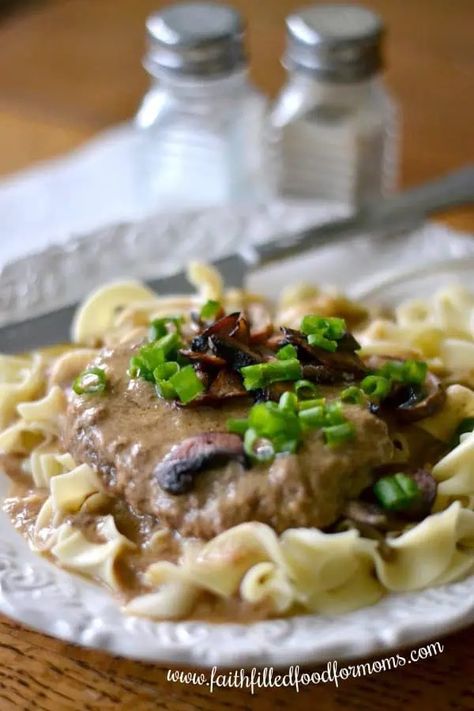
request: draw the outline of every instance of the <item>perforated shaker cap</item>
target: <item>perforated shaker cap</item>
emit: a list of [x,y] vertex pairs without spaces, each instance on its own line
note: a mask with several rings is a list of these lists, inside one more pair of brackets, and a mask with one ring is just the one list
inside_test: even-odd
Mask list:
[[190,76],[209,76],[226,74],[246,64],[244,41],[245,24],[240,14],[229,6],[212,2],[175,3],[159,12],[152,14],[147,20],[148,52],[144,63],[147,70],[153,75],[164,72]]
[[310,72],[320,78],[336,82],[350,82],[360,80],[377,72],[382,67],[381,42],[384,30],[382,20],[372,11],[360,6],[344,4],[308,6],[287,17],[287,46],[283,61],[286,68]]

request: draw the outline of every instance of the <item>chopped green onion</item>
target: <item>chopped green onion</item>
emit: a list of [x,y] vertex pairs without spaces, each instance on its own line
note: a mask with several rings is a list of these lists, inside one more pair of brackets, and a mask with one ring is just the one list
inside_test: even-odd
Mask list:
[[292,454],[296,452],[299,444],[299,439],[292,439],[288,440],[283,436],[279,437],[275,437],[272,441],[276,453],[287,453]]
[[249,423],[247,418],[229,418],[226,423],[228,431],[240,435],[244,435],[249,427]]
[[326,412],[326,422],[325,424],[329,426],[334,425],[342,424],[346,419],[343,413],[342,408],[342,404],[339,400],[335,400],[328,403],[325,408]]
[[451,448],[458,446],[462,435],[474,431],[474,417],[470,417],[462,420],[459,424],[454,434],[453,439],[451,443]]
[[285,360],[297,358],[297,349],[291,344],[287,344],[278,350],[276,354],[277,359],[281,360]]
[[308,427],[317,428],[325,426],[325,409],[323,405],[302,410],[299,413],[299,418],[302,424]]
[[157,366],[153,372],[153,374],[155,381],[163,380],[168,380],[180,370],[179,364],[175,361],[167,361],[169,362],[162,363]]
[[410,477],[401,472],[390,476],[383,477],[376,482],[373,487],[374,494],[378,500],[385,509],[396,511],[404,509],[411,505],[420,496],[420,491],[416,482]]
[[428,370],[428,364],[422,361],[408,360],[404,363],[404,381],[411,384],[420,384],[424,383]]
[[142,359],[138,356],[133,356],[130,360],[128,373],[131,378],[136,378],[141,377],[141,373],[143,365]]
[[376,375],[369,375],[362,380],[360,384],[363,391],[365,393],[371,398],[380,400],[386,397],[389,393],[391,389],[391,383],[387,378]]
[[72,388],[75,393],[79,395],[86,394],[96,394],[104,392],[107,384],[105,372],[103,369],[96,367],[91,367],[80,374],[73,382]]
[[366,398],[364,393],[361,389],[356,386],[350,386],[343,390],[340,395],[340,399],[344,402],[362,405],[366,402]]
[[212,300],[208,300],[202,307],[200,311],[200,318],[204,321],[211,321],[215,320],[218,314],[221,310],[221,305],[218,301]]
[[187,365],[170,378],[168,382],[172,385],[182,403],[186,404],[194,399],[204,391],[204,385],[198,377],[192,365]]
[[173,385],[168,381],[181,370],[178,363],[174,361],[169,361],[167,362],[161,363],[153,370],[153,375],[155,382],[157,394],[166,399],[172,399],[177,397],[177,393]]
[[304,399],[308,399],[312,398],[318,394],[318,390],[315,384],[308,380],[303,379],[297,381],[294,386],[294,391],[298,397]]
[[378,374],[392,381],[413,384],[421,384],[425,381],[428,369],[427,365],[424,361],[409,360],[404,361],[388,361],[379,369]]
[[168,380],[164,379],[158,379],[155,383],[155,387],[157,394],[161,397],[165,399],[173,399],[177,397],[177,393],[175,389]]
[[175,359],[173,358],[170,357],[176,355],[177,351],[182,345],[181,341],[177,333],[169,333],[161,338],[153,344],[157,351],[161,351],[163,355],[163,360]]
[[354,437],[355,431],[355,427],[353,423],[348,421],[343,423],[322,428],[326,444],[331,447],[337,446],[342,443]]
[[[300,404],[300,409],[299,416],[302,423],[308,427],[330,427],[340,425],[347,422],[342,410],[342,404],[338,401],[333,401],[326,404],[324,399],[320,400],[308,401]],[[319,403],[309,408],[307,407],[301,408],[302,404],[306,406],[309,402],[314,403]]]
[[340,340],[343,336],[347,329],[345,320],[337,317],[324,317],[312,315],[308,315],[303,318],[301,324],[301,331],[306,335],[319,333],[331,340]]
[[278,406],[280,410],[296,413],[298,406],[298,399],[296,394],[292,392],[287,391],[282,394],[279,401]]
[[265,387],[274,382],[298,380],[301,376],[302,368],[298,360],[293,358],[285,360],[276,360],[264,363],[242,367],[240,371],[244,378],[244,387],[248,390],[253,390]]
[[129,374],[131,378],[139,377],[153,382],[155,379],[153,374],[157,366],[167,361],[176,359],[178,350],[182,344],[179,335],[175,332],[169,333],[157,340],[146,344],[141,347],[136,355],[131,358],[129,368]]
[[175,316],[168,316],[155,319],[149,325],[148,337],[150,341],[155,341],[167,335],[168,333],[168,324],[174,324],[177,333],[180,333],[180,327],[183,322],[183,318]]
[[326,398],[315,398],[317,399],[312,399],[299,402],[299,409],[300,411],[323,405],[325,405],[326,401]]
[[251,390],[258,389],[264,387],[264,383],[263,364],[254,364],[256,365],[244,366],[240,371],[244,378],[244,386],[247,390]]
[[249,413],[249,426],[257,431],[259,435],[271,439],[278,437],[284,437],[286,441],[299,438],[301,431],[299,420],[296,414],[288,411],[280,410],[276,403],[265,402],[256,404],[252,407]]
[[260,437],[256,430],[251,428],[246,431],[244,438],[244,449],[249,458],[258,462],[269,462],[273,460],[275,455],[275,450],[271,441],[268,439]]
[[336,340],[326,338],[326,336],[322,333],[312,333],[314,334],[309,334],[307,338],[309,345],[318,347],[330,352],[335,352],[337,349],[337,344]]

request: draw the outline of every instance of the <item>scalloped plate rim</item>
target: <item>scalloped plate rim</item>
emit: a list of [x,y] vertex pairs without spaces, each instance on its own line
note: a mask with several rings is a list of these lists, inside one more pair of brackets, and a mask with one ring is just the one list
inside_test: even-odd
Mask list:
[[[190,664],[198,667],[284,665],[366,657],[444,635],[474,622],[474,575],[452,584],[420,591],[386,596],[375,605],[336,617],[309,615],[258,622],[245,625],[191,621],[157,622],[123,615],[111,593],[54,565],[32,553],[2,512],[0,519],[0,610],[13,619],[38,631],[72,643],[138,660],[172,664]],[[72,242],[54,248],[55,268],[58,258],[66,262]],[[280,227],[281,214],[277,213],[265,216],[269,229],[271,220]],[[45,277],[43,291],[46,298],[52,298],[50,285]],[[122,237],[125,255],[126,235],[118,227],[117,238]],[[55,605],[56,617],[49,614],[50,605]],[[5,475],[0,478],[1,488],[5,489]],[[108,228],[101,233],[110,237],[112,229]],[[96,244],[89,248],[95,252]],[[237,216],[233,222],[236,230]]]

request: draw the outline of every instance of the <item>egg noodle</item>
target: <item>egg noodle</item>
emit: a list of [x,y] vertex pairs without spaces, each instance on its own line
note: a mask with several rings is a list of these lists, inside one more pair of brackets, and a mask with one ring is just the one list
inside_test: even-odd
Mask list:
[[[419,523],[408,523],[402,532],[384,534],[384,543],[361,535],[355,528],[327,534],[315,528],[291,528],[278,535],[269,525],[250,521],[230,528],[207,542],[182,540],[179,557],[172,563],[159,555],[169,533],[166,529],[154,531],[149,547],[152,559],[144,570],[141,593],[127,599],[123,609],[128,613],[161,619],[188,617],[200,599],[237,599],[251,606],[265,605],[266,615],[292,614],[296,611],[336,614],[372,604],[388,591],[412,591],[453,581],[474,572],[474,432],[466,432],[455,447],[433,467],[432,474],[437,483],[437,495],[432,513]],[[24,499],[38,501],[28,536],[31,547],[65,568],[93,579],[120,593],[119,561],[133,553],[137,545],[120,531],[113,514],[103,514],[108,497],[97,473],[90,465],[76,462],[61,444],[61,422],[67,408],[67,384],[92,361],[102,345],[113,346],[146,328],[150,320],[169,314],[188,314],[210,299],[221,302],[228,311],[266,302],[261,296],[238,290],[225,290],[219,274],[209,266],[195,263],[189,267],[189,277],[197,292],[192,296],[161,297],[134,281],[108,284],[91,295],[79,308],[72,325],[71,344],[16,356],[0,355],[0,452],[21,462],[22,475],[32,478]],[[441,374],[446,387],[446,401],[440,411],[416,424],[440,442],[449,443],[462,419],[474,418],[474,295],[452,286],[426,300],[413,300],[400,304],[391,315],[371,318],[355,333],[362,346],[361,356],[388,355],[425,359],[433,373]],[[275,323],[293,326],[306,313],[326,313],[330,303],[334,314],[347,315],[363,312],[363,306],[309,286],[286,290],[275,310]],[[75,526],[71,513],[96,517],[98,536],[88,538],[87,530]]]

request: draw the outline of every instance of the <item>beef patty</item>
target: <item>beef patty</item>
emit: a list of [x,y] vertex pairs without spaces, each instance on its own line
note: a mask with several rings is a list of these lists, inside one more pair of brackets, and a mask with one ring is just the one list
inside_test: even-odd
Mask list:
[[200,473],[191,492],[179,495],[170,494],[161,489],[154,473],[157,465],[174,445],[191,436],[203,433],[226,431],[226,420],[230,417],[246,417],[250,403],[235,402],[217,407],[181,407],[157,397],[153,384],[140,379],[129,379],[127,372],[129,360],[133,352],[128,346],[105,350],[94,363],[106,371],[108,390],[99,396],[79,396],[71,394],[62,433],[64,445],[78,463],[87,463],[98,471],[108,493],[122,497],[139,513],[153,514],[161,523],[178,531],[183,535],[208,539],[233,526],[246,521],[259,521],[269,524],[279,533],[290,527],[327,527],[339,517],[347,500],[355,497],[371,483],[371,469],[392,459],[393,447],[385,423],[359,406],[345,406],[345,416],[354,423],[356,432],[354,439],[335,449],[326,446],[319,431],[308,433],[297,454],[277,456],[273,463],[246,469],[236,461]]

